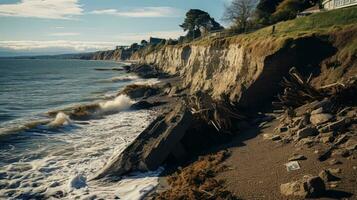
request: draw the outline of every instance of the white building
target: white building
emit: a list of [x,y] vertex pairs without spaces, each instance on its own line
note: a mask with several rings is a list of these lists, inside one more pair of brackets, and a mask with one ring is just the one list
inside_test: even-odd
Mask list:
[[357,0],[324,0],[322,4],[324,9],[329,10],[341,8],[347,7],[355,5],[357,5]]

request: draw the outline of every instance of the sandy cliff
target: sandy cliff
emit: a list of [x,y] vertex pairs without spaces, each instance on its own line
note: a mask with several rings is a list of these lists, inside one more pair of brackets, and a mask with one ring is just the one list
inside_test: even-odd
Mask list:
[[[233,102],[239,102],[240,106],[249,107],[254,106],[265,100],[270,100],[275,93],[279,90],[278,83],[291,67],[297,67],[301,72],[306,74],[313,73],[315,85],[319,86],[340,80],[356,74],[355,51],[346,51],[345,49],[350,47],[351,43],[354,44],[357,37],[357,26],[350,26],[320,34],[310,33],[294,37],[278,36],[270,35],[266,37],[250,37],[246,35],[203,42],[202,41],[180,46],[167,46],[158,50],[145,55],[139,53],[133,54],[132,59],[139,59],[143,63],[153,64],[160,69],[171,74],[179,74],[183,79],[184,87],[188,87],[191,92],[204,91],[209,93],[215,98],[227,97]],[[330,66],[336,64],[339,66]]]

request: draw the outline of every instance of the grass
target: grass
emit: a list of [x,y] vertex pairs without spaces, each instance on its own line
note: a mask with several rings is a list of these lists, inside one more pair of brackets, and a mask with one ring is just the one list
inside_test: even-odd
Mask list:
[[249,41],[262,39],[267,40],[269,39],[274,40],[278,38],[283,39],[288,37],[293,38],[300,37],[306,35],[317,33],[321,34],[344,28],[344,27],[349,26],[357,26],[357,6],[348,8],[340,9],[329,11],[313,14],[309,16],[296,18],[297,19],[282,22],[275,24],[275,31],[273,36],[272,31],[272,26],[270,26],[263,28],[251,33],[235,35],[230,37],[222,38],[212,38],[208,39],[203,38],[202,40],[192,42],[192,44],[196,44],[200,45],[211,44],[218,41],[216,40],[226,40],[225,44],[226,43]]

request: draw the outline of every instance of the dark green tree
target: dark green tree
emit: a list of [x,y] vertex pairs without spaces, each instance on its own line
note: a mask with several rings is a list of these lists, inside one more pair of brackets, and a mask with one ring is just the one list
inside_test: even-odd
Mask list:
[[184,31],[188,31],[187,36],[193,39],[202,35],[202,30],[208,31],[217,30],[223,29],[223,27],[210,16],[207,12],[197,9],[191,9],[186,13],[186,17],[183,24],[179,26],[182,27]]
[[276,7],[284,0],[260,0],[260,1],[257,5],[256,9],[256,13],[258,20],[261,24],[269,24],[271,15],[276,11]]

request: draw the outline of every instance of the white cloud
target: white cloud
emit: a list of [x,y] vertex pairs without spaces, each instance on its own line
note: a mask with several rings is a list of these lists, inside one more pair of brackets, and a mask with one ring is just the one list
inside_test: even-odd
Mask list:
[[22,40],[20,41],[0,41],[0,48],[12,50],[17,51],[27,51],[53,49],[58,49],[72,51],[76,51],[80,52],[87,51],[106,50],[113,49],[117,43],[111,42],[104,42],[82,41],[69,41],[65,40],[45,41]]
[[74,16],[82,14],[83,10],[79,4],[79,0],[22,0],[18,3],[8,4],[0,4],[0,16],[24,17],[44,18],[49,19],[70,19]]
[[76,36],[80,35],[80,33],[70,32],[63,32],[61,33],[52,33],[48,35],[53,36],[60,36],[58,37],[67,36]]
[[134,42],[139,42],[144,39],[147,40],[151,37],[155,37],[169,39],[169,38],[173,39],[177,39],[180,35],[181,36],[185,35],[185,32],[181,31],[175,31],[159,31],[155,32],[137,33],[124,33],[117,36],[114,36],[114,38],[120,41],[122,41],[123,44],[130,44]]
[[[186,34],[181,31],[163,31],[161,32],[133,33],[127,33],[121,34],[112,38],[116,42],[108,41],[104,42],[98,41],[81,41],[59,40],[42,41],[34,40],[24,40],[4,41],[0,41],[0,50],[9,50],[17,52],[21,51],[36,52],[58,51],[65,52],[85,52],[101,50],[107,50],[114,49],[116,45],[128,45],[134,42],[139,42],[144,39],[149,39],[149,37],[170,38],[176,39],[180,36]],[[63,34],[63,33],[53,33],[59,36],[62,36],[57,34]],[[64,33],[67,34],[71,33]]]
[[137,18],[144,17],[175,17],[179,16],[180,12],[180,11],[174,8],[170,7],[145,7],[141,8],[138,8],[126,10],[108,9],[99,10],[95,10],[91,12],[92,14],[109,15],[119,16],[126,17],[133,17]]

